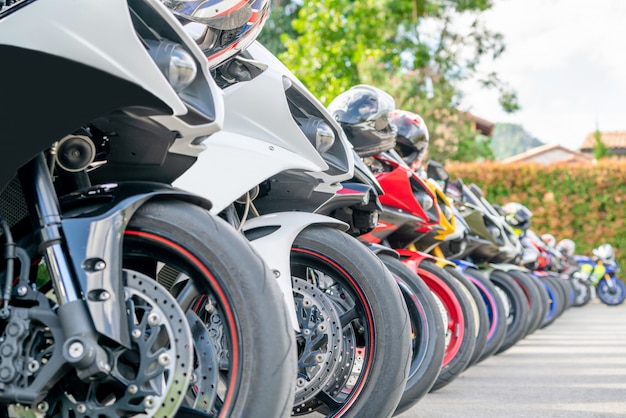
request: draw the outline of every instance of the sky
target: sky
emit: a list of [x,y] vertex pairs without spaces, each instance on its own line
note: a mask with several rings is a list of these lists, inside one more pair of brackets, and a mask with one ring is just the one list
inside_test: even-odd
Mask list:
[[465,94],[462,104],[475,115],[493,122],[507,122],[519,124],[533,136],[548,144],[558,144],[574,150],[578,149],[586,136],[598,127],[601,131],[626,130],[626,0],[600,0],[593,2],[586,0],[494,0],[494,7],[484,13],[484,22],[489,29],[503,34],[506,51],[495,60],[484,63],[483,70],[494,70],[516,92],[522,109],[510,115],[500,109],[497,92],[479,88],[476,82],[461,86]]

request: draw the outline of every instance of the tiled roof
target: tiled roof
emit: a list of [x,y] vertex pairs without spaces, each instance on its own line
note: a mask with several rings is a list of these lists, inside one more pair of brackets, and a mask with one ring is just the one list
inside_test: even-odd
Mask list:
[[567,155],[551,162],[564,161],[590,161],[593,159],[589,155],[574,151],[557,144],[546,144],[532,148],[524,152],[500,161],[506,164],[510,163],[539,161],[538,157],[544,154],[553,153],[556,151],[562,154]]
[[[602,141],[608,149],[626,149],[626,131],[607,131],[603,132],[600,132]],[[580,148],[580,150],[592,150],[595,144],[595,131],[588,134]]]

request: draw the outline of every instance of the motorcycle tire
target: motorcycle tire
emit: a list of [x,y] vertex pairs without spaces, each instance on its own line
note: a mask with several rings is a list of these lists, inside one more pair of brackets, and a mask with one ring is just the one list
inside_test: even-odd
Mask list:
[[[598,297],[600,301],[609,306],[616,306],[621,305],[624,301],[626,297],[626,285],[622,281],[617,278],[611,277],[613,278],[608,279],[613,281],[609,283],[606,278],[602,278],[598,283],[596,290]],[[613,286],[610,286],[611,283]]]
[[476,325],[473,319],[470,302],[464,291],[460,288],[460,284],[447,272],[432,261],[427,259],[420,262],[417,273],[422,277],[430,289],[440,300],[444,304],[448,318],[447,334],[446,338],[448,339],[441,370],[435,383],[429,392],[433,392],[446,386],[459,376],[467,367],[472,357],[476,342],[475,335],[475,329]]
[[548,281],[550,281],[558,294],[559,294],[559,303],[557,306],[556,317],[555,319],[559,318],[565,311],[567,309],[569,296],[568,292],[563,283],[559,278],[551,274],[547,276]]
[[412,326],[412,354],[409,375],[403,394],[393,415],[397,415],[409,409],[425,396],[434,384],[440,372],[445,350],[445,334],[443,321],[433,296],[429,288],[417,274],[396,258],[387,254],[379,254],[378,256],[393,275],[401,291],[407,306]]
[[539,328],[541,329],[545,328],[554,322],[558,318],[560,309],[562,304],[563,306],[562,296],[556,284],[552,281],[550,277],[546,276],[541,276],[539,279],[548,295],[548,309],[546,315],[543,319]]
[[[291,250],[291,267],[293,279],[299,281],[309,294],[327,298],[332,301],[338,314],[338,331],[343,338],[340,345],[341,355],[337,371],[305,402],[294,402],[292,415],[299,416],[314,414],[336,417],[391,417],[403,394],[408,377],[411,355],[411,323],[404,299],[391,273],[377,256],[352,236],[333,228],[315,225],[306,228],[296,237]],[[299,367],[299,383],[307,384],[307,369],[302,361]]]
[[507,321],[507,329],[506,336],[502,344],[494,354],[496,355],[505,352],[527,334],[529,310],[527,299],[519,285],[515,282],[513,278],[503,271],[493,270],[489,276],[494,285],[502,291],[509,306]]
[[486,305],[479,291],[476,287],[463,273],[460,269],[452,266],[446,266],[444,269],[450,274],[457,279],[462,286],[469,292],[469,298],[470,302],[473,306],[472,310],[475,314],[476,325],[476,342],[474,350],[467,367],[471,367],[473,364],[477,363],[486,345],[490,324]]
[[503,342],[506,336],[507,325],[506,318],[506,312],[497,290],[489,278],[480,270],[469,267],[465,271],[469,278],[480,292],[487,308],[489,321],[489,329],[486,340],[486,343],[477,361],[477,363],[482,361],[491,356],[497,351]]
[[574,307],[582,307],[586,305],[591,301],[592,297],[592,290],[591,286],[588,281],[585,280],[578,277],[574,273],[569,276],[570,283],[571,282],[575,292]]
[[517,283],[522,289],[528,302],[529,309],[528,326],[525,336],[531,334],[538,329],[545,314],[545,306],[539,292],[538,285],[533,278],[529,276],[527,272],[513,269],[507,273],[517,282]]
[[567,280],[567,278],[560,275],[555,274],[553,277],[559,282],[563,289],[565,294],[565,306],[564,311],[574,306],[575,299],[576,297],[576,293],[571,281]]
[[184,202],[169,201],[146,204],[134,214],[125,232],[123,248],[124,268],[147,274],[171,292],[185,313],[193,333],[195,351],[194,384],[189,388],[184,405],[177,413],[177,417],[214,417],[249,416],[273,418],[290,416],[296,376],[296,353],[295,336],[287,315],[284,299],[273,275],[261,258],[254,252],[245,238],[224,221],[201,208]]

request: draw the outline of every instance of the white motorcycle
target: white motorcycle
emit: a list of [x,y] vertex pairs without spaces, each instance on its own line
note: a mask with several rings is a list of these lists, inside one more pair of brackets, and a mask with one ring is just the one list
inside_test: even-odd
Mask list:
[[[342,182],[353,178],[352,150],[341,129],[315,97],[268,51],[256,42],[245,51],[215,70],[216,78],[224,90],[225,114],[224,128],[204,144],[213,151],[200,155],[198,162],[173,183],[178,187],[213,199],[213,211],[238,226],[271,268],[284,293],[297,339],[299,357],[293,415],[320,413],[330,416],[390,417],[403,393],[410,357],[410,325],[405,304],[391,274],[374,254],[344,231],[349,226],[337,219],[315,213],[332,206],[332,200],[342,200]],[[368,199],[369,195],[364,189],[359,199]]]
[[1,306],[0,311],[0,409],[3,416],[38,417],[185,416],[287,416],[291,410],[296,358],[295,344],[280,291],[267,265],[229,224],[209,213],[210,201],[167,185],[208,149],[200,143],[220,130],[224,114],[222,93],[211,77],[205,56],[168,9],[156,0],[93,0],[85,3],[68,0],[25,0],[0,3],[0,53],[3,58],[0,124],[0,214],[5,251],[0,259]]

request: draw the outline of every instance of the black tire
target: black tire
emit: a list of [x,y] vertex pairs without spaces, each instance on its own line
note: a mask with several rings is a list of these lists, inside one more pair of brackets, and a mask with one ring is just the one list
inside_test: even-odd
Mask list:
[[429,392],[433,392],[446,386],[459,376],[467,367],[472,357],[476,343],[475,332],[476,325],[473,319],[470,302],[466,294],[462,289],[456,279],[433,261],[427,259],[420,262],[418,269],[426,271],[438,277],[450,290],[453,293],[462,309],[463,321],[461,325],[464,329],[460,348],[454,356],[448,363],[443,365],[438,377],[435,383]]
[[445,332],[443,322],[435,301],[429,288],[417,274],[396,258],[387,254],[379,254],[378,256],[394,276],[403,295],[411,320],[413,335],[411,364],[408,379],[401,399],[394,413],[397,415],[409,409],[425,396],[434,384],[440,372],[445,348]]
[[542,276],[538,278],[541,281],[548,296],[548,310],[539,328],[542,329],[553,323],[558,317],[562,311],[564,305],[562,292],[561,292],[557,282],[555,284],[551,277],[547,276]]
[[561,275],[556,273],[552,275],[556,281],[557,280],[563,289],[565,296],[565,305],[564,312],[573,306],[574,306],[575,299],[576,293],[574,288],[571,282]]
[[457,279],[462,286],[469,291],[470,299],[470,304],[473,305],[472,310],[476,316],[475,320],[477,325],[476,328],[476,342],[474,350],[469,362],[468,367],[471,367],[472,365],[477,363],[486,345],[490,322],[488,316],[487,308],[483,299],[480,293],[476,287],[464,274],[460,269],[452,266],[446,266],[445,270]]
[[[391,416],[399,403],[408,378],[411,354],[411,325],[406,305],[393,276],[376,255],[353,237],[336,229],[314,225],[303,230],[294,241],[291,253],[292,278],[305,281],[314,285],[335,304],[340,314],[340,330],[343,336],[342,357],[334,377],[329,381],[305,403],[296,402],[292,411],[293,415],[307,415],[313,413],[321,413],[327,416],[374,417]],[[301,378],[306,379],[306,370],[299,369]],[[361,360],[361,369],[353,367]]]
[[468,267],[465,271],[472,278],[475,285],[479,290],[488,310],[490,322],[490,327],[485,346],[477,361],[480,362],[491,356],[497,351],[504,341],[507,329],[506,312],[500,297],[496,288],[488,276],[488,275],[481,271],[472,267]]
[[563,284],[560,279],[551,274],[547,274],[547,280],[551,282],[559,295],[558,303],[557,308],[557,314],[555,319],[559,317],[564,313],[567,308],[568,300],[569,297],[567,293],[567,290]]
[[538,287],[539,284],[525,271],[513,269],[507,272],[521,287],[527,299],[529,307],[528,327],[525,336],[529,335],[538,329],[545,315],[545,306]]
[[[123,251],[125,268],[141,272],[155,278],[176,297],[191,324],[196,352],[197,383],[189,389],[187,406],[180,409],[177,416],[249,416],[273,418],[290,416],[296,372],[296,349],[294,332],[288,321],[285,303],[274,277],[263,261],[251,248],[248,242],[227,223],[196,206],[182,202],[147,203],[134,214],[125,233]],[[164,264],[157,273],[157,261]]]
[[574,271],[569,277],[570,282],[571,282],[575,292],[574,307],[581,307],[587,305],[591,300],[593,291],[589,282],[581,278]]
[[503,271],[493,270],[490,275],[490,279],[497,288],[504,292],[506,301],[509,305],[509,311],[507,319],[507,331],[506,336],[502,344],[495,353],[497,355],[507,350],[511,347],[525,335],[528,325],[528,321],[529,309],[527,300],[520,286],[515,282],[513,278]]

